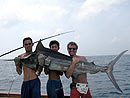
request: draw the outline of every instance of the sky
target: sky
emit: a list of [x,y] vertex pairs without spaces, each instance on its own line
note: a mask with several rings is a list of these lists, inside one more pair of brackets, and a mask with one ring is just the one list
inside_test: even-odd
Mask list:
[[[66,45],[67,47],[68,42],[73,41],[77,43],[79,47],[78,52],[77,50],[77,55],[87,56],[110,55],[116,55],[125,50],[129,51],[125,54],[130,54],[130,0],[0,0],[0,46],[1,44],[0,51],[0,55],[7,52],[11,50],[22,46],[22,42],[23,38],[27,37],[31,37],[34,42],[47,37],[57,34],[70,31],[75,31],[70,33],[62,35],[49,39],[42,41],[43,45],[49,49],[48,45],[51,40],[56,40],[60,42],[60,48],[59,52],[63,53],[68,55]],[[21,49],[4,56],[0,58],[1,59],[9,58],[13,58],[24,52],[24,49]],[[33,49],[35,50],[36,43]]]

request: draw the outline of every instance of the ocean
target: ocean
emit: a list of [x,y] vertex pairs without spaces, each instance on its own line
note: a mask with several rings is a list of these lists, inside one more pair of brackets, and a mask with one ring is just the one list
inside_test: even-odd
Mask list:
[[[99,72],[95,74],[87,74],[88,81],[91,93],[93,98],[130,98],[130,55],[123,55],[120,59],[116,64],[114,67],[113,72],[115,78],[120,88],[122,89],[123,93],[122,95],[119,91],[118,92],[115,88],[112,83],[109,79],[106,73],[100,72]],[[20,75],[20,76],[16,73],[16,69],[14,63],[15,62],[9,61],[5,61],[1,59],[0,62],[0,91],[9,91],[10,87],[11,88],[11,92],[20,92],[21,87],[22,83],[23,75]],[[85,57],[87,58],[89,62],[94,61],[96,65],[100,65],[102,66],[107,65],[113,58],[114,60],[115,55],[110,55],[108,56],[89,56]],[[63,84],[64,92],[65,94],[69,94],[70,92],[69,84],[71,83],[71,79],[72,78],[68,79],[63,75],[61,78]],[[41,91],[42,93],[46,93],[46,85],[48,78],[49,77],[45,75],[43,71],[40,77],[39,77],[41,81]]]

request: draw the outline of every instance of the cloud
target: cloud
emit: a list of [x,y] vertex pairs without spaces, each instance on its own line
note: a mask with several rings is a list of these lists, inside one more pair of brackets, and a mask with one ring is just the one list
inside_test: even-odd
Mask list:
[[95,16],[101,12],[104,11],[110,10],[112,7],[112,5],[117,4],[121,2],[125,1],[127,0],[86,0],[82,5],[78,14],[77,17],[78,20],[82,20],[88,17],[89,16]]
[[30,30],[32,31],[23,32],[22,35],[23,39],[25,37],[30,37],[35,39],[40,38],[42,37],[40,36],[43,36],[44,34],[44,36],[48,34],[45,32],[40,31],[36,30]]
[[52,6],[43,4],[39,4],[39,5],[26,6],[26,7],[20,10],[21,14],[21,16],[20,16],[23,20],[38,21],[46,20],[46,18],[51,16],[52,18],[52,14],[53,16],[53,17],[59,18],[63,16],[61,15],[65,15],[63,14],[66,13],[65,9],[63,9],[59,6]]
[[39,21],[46,20],[47,17],[52,17],[53,14],[53,17],[58,18],[59,18],[68,13],[66,10],[59,5],[53,4],[55,5],[48,4],[44,2],[40,2],[40,1],[36,3],[35,2],[35,1],[30,2],[25,0],[6,0],[5,2],[1,2],[0,7],[0,20],[6,17],[7,20],[9,18],[7,17],[16,16],[21,20],[26,21]]
[[113,36],[111,43],[116,43],[120,41],[120,38],[115,36],[114,38]]
[[38,30],[33,30],[25,32],[22,33],[22,37],[24,38],[25,37],[30,37],[34,39],[44,38],[43,37],[45,38],[51,35],[52,37],[52,35],[56,35],[64,32],[65,31],[61,28],[57,28],[56,31],[52,32],[47,31],[49,32],[43,31],[45,32]]

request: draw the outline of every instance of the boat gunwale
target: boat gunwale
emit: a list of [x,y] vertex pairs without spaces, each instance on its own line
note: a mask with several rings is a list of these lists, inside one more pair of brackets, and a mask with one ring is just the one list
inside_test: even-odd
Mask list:
[[[10,92],[8,95],[8,91],[0,91],[0,98],[20,98],[21,94],[22,93],[16,92]],[[41,94],[41,98],[47,98],[47,94]],[[69,97],[70,95],[69,94],[65,94],[64,97],[67,98],[71,98]]]

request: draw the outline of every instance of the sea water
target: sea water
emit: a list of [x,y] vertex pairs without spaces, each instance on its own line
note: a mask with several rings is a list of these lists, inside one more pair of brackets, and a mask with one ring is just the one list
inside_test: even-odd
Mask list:
[[[93,98],[130,98],[130,55],[123,55],[120,60],[116,63],[113,70],[113,74],[120,88],[122,89],[123,93],[122,95],[118,90],[117,90],[109,79],[106,73],[100,72],[99,72],[95,74],[87,74],[88,81],[91,93]],[[0,63],[0,91],[9,91],[10,88],[11,92],[20,92],[22,83],[23,75],[23,74],[19,76],[16,72],[16,68],[14,64],[14,62],[10,61],[3,61],[1,58]],[[108,56],[88,56],[86,57],[90,63],[91,62],[94,61],[96,65],[106,66],[115,56],[110,55]],[[43,71],[39,78],[40,78],[41,82],[41,92],[45,94],[46,94],[46,85],[48,78],[48,76],[44,74],[44,71]],[[71,83],[71,79],[72,78],[68,79],[63,75],[61,78],[63,84],[64,92],[65,94],[69,94],[70,92],[69,84]]]

